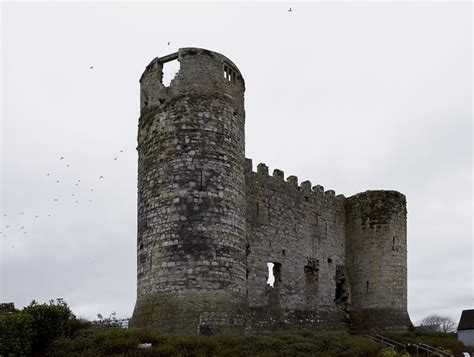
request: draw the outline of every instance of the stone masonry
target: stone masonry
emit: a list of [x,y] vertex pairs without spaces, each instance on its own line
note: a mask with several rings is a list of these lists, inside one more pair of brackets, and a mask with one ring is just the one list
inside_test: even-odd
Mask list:
[[[196,334],[256,333],[295,329],[323,330],[336,329],[362,331],[406,330],[410,324],[407,309],[406,199],[403,194],[393,191],[367,191],[348,198],[307,181],[299,184],[296,176],[285,177],[283,171],[275,169],[271,176],[266,164],[259,164],[254,173],[251,159],[245,159],[245,141],[244,80],[239,70],[229,59],[215,52],[196,48],[182,48],[176,53],[152,60],[141,77],[141,109],[138,138],[138,228],[137,251],[138,262],[137,299],[130,327],[136,329]],[[168,87],[163,84],[163,65],[174,60],[179,61],[180,69]],[[273,286],[267,285],[270,265],[275,279]]]

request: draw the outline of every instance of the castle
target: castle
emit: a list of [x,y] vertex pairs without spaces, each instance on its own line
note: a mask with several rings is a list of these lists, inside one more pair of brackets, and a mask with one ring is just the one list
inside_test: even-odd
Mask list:
[[[285,177],[283,171],[275,169],[271,176],[265,164],[258,164],[256,172],[252,171],[252,161],[245,158],[245,142],[244,79],[234,63],[221,54],[198,48],[182,48],[178,52],[152,60],[140,79],[141,97],[138,139],[138,231],[137,250],[138,262],[137,299],[130,327],[165,332],[213,334],[226,333],[253,333],[300,329],[318,330],[335,329],[362,331],[406,330],[410,323],[407,311],[407,275],[406,200],[404,195],[395,191],[367,191],[348,198],[307,181],[299,183],[296,176]],[[174,60],[179,60],[180,70],[168,86],[163,85],[163,64]],[[268,285],[268,262],[273,267],[274,285]]]

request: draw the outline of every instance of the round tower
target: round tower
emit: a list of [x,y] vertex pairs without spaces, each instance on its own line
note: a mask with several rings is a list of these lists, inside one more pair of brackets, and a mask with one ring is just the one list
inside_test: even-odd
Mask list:
[[407,238],[406,221],[407,215],[405,195],[395,191],[383,191],[367,191],[351,197],[346,200],[346,245],[347,267],[349,278],[351,294],[350,314],[351,318],[351,327],[356,330],[405,330],[411,325],[407,311]]
[[[138,180],[137,299],[130,328],[170,332],[197,333],[209,334],[242,331],[246,314],[245,193],[244,163],[245,159],[244,112],[244,81],[237,67],[223,55],[199,48],[182,48],[176,53],[160,58],[155,58],[147,67],[140,80],[141,111],[138,136]],[[163,83],[163,67],[167,62],[178,60],[181,68],[167,88]]]

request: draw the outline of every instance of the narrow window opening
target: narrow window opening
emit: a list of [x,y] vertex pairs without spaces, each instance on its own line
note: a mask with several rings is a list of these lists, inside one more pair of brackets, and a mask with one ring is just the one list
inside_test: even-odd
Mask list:
[[163,70],[162,84],[166,87],[168,87],[179,71],[180,67],[180,63],[177,59],[172,61],[164,63],[162,72]]
[[146,101],[144,102],[145,106],[148,106],[148,102]]
[[258,218],[259,215],[259,204],[257,201],[256,206],[256,214]]
[[281,269],[282,267],[281,263],[272,262],[268,262],[267,264],[268,272],[267,284],[274,288],[278,288],[282,281],[281,273]]
[[305,195],[305,201],[308,202],[309,201],[309,197],[306,197]]
[[305,278],[305,282],[307,286],[315,286],[318,284],[319,276],[319,264],[318,260],[313,259],[309,259],[308,258],[307,263],[304,267]]
[[268,273],[267,284],[271,286],[272,287],[274,287],[275,278],[273,273],[274,263],[270,262],[267,263]]
[[366,292],[369,293],[369,281],[366,281]]
[[224,78],[228,81],[230,82],[234,80],[235,76],[235,72],[232,70],[230,66],[224,64],[223,68],[224,72]]
[[332,258],[328,258],[328,260],[327,260],[330,265],[332,262]]
[[139,248],[140,250],[143,249],[143,244],[140,244]]
[[202,191],[203,191],[203,171],[201,168],[199,171],[199,190]]
[[283,249],[282,251],[282,255],[285,256],[286,254],[286,250]]
[[396,236],[393,236],[392,243],[392,250],[395,250],[396,246]]

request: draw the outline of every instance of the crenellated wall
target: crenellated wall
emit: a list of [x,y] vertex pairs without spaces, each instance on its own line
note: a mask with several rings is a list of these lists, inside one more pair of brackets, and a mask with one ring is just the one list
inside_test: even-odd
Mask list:
[[[292,328],[331,329],[342,328],[344,323],[344,304],[338,304],[342,299],[343,290],[336,296],[337,279],[345,270],[345,224],[344,195],[336,195],[332,190],[325,191],[322,186],[311,186],[311,181],[305,181],[299,185],[297,176],[289,176],[285,181],[283,171],[276,169],[269,175],[266,164],[259,164],[256,172],[251,171],[252,163],[247,159],[245,172],[247,196],[247,286],[249,307],[254,314],[254,323],[259,329]],[[273,288],[267,284],[268,274],[267,263],[273,263],[275,280]],[[346,285],[338,289],[347,289]]]

